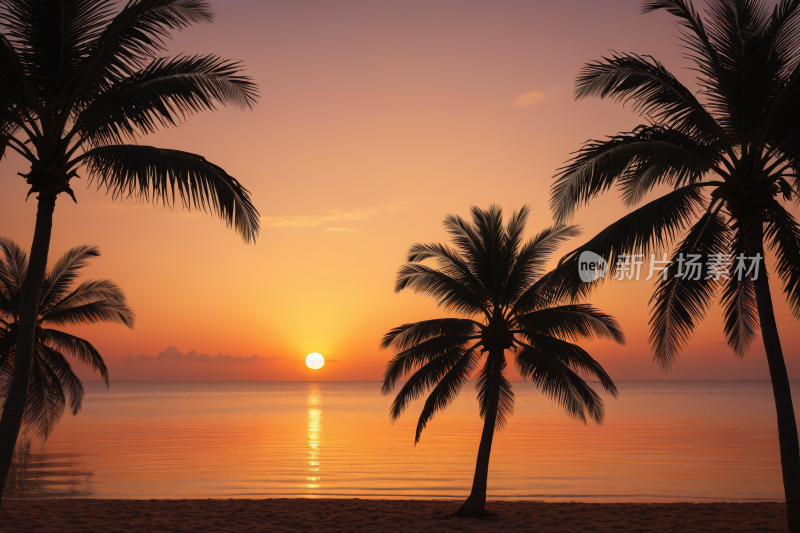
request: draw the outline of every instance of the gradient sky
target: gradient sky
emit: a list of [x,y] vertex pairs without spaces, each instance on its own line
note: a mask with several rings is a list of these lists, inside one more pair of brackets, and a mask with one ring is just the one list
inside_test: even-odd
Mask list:
[[[411,243],[446,239],[441,223],[445,213],[468,214],[469,205],[499,203],[508,212],[530,204],[530,235],[549,224],[548,193],[554,172],[583,141],[630,129],[642,121],[627,108],[604,101],[573,101],[572,83],[581,65],[612,50],[653,54],[689,84],[692,79],[675,38],[677,31],[666,14],[641,15],[639,0],[547,2],[513,1],[309,1],[213,0],[217,21],[181,32],[170,46],[170,53],[213,53],[242,60],[261,88],[261,103],[252,113],[227,109],[199,115],[182,126],[145,138],[141,143],[197,152],[225,168],[249,188],[264,220],[257,245],[246,245],[217,219],[205,214],[114,200],[76,183],[77,206],[64,196],[57,203],[50,260],[77,244],[97,244],[103,253],[86,272],[93,278],[111,278],[123,287],[139,319],[133,332],[116,325],[73,328],[101,349],[114,380],[379,380],[390,353],[377,350],[382,333],[399,324],[440,316],[433,302],[413,293],[394,294],[394,277]],[[757,344],[745,360],[737,359],[723,343],[721,311],[715,306],[672,372],[665,374],[652,362],[646,338],[650,281],[607,284],[591,301],[620,320],[630,341],[623,347],[601,341],[588,347],[615,379],[767,379],[763,350]],[[28,188],[16,173],[28,169],[13,155],[0,162],[0,233],[30,248],[37,202],[24,200]],[[616,196],[608,195],[577,214],[586,238],[626,211]],[[795,350],[800,334],[775,284],[776,309],[791,377],[800,377],[800,360]],[[121,362],[130,353],[153,359],[170,345],[177,351],[259,358],[240,363],[182,360]],[[302,360],[311,351],[322,352],[329,362],[319,372],[307,369]],[[95,374],[81,368],[80,376],[94,380]]]

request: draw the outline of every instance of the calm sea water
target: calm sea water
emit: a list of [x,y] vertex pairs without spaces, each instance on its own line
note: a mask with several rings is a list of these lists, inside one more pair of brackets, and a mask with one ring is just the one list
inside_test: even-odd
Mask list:
[[[461,498],[469,493],[481,426],[474,391],[469,387],[450,408],[430,423],[415,448],[414,430],[421,403],[417,403],[393,426],[387,416],[391,398],[380,395],[380,383],[305,382],[153,383],[120,382],[107,389],[100,383],[87,383],[85,406],[78,416],[67,415],[46,442],[30,440],[20,446],[5,497],[182,498],[341,497],[392,498]],[[491,498],[560,501],[713,501],[782,500],[776,422],[769,382],[621,382],[618,400],[606,396],[607,416],[604,426],[585,425],[568,418],[529,383],[514,383],[517,406],[509,424],[494,440],[488,489]]]

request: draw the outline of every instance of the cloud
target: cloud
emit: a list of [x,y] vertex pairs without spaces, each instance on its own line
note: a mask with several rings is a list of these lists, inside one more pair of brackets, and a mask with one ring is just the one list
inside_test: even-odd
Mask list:
[[330,228],[326,228],[322,231],[339,232],[359,232],[359,230],[351,229],[353,228],[335,227],[328,227]]
[[317,216],[301,215],[278,217],[263,217],[261,219],[265,226],[301,226],[306,227],[322,225],[330,222],[349,221],[359,221],[368,218],[377,212],[378,208],[370,208],[368,209],[356,209],[348,211],[339,209],[326,211],[322,214]]
[[[380,212],[389,211],[398,211],[408,203],[402,202],[379,207],[367,208],[361,208],[349,210],[335,209],[325,211],[318,215],[296,215],[271,217],[267,216],[261,218],[262,226],[277,227],[312,227],[345,222],[358,222],[371,217]],[[339,224],[335,227],[324,228],[324,231],[358,231],[349,228],[341,227]]]
[[142,355],[135,357],[131,353],[121,361],[126,362],[158,362],[181,361],[208,363],[246,363],[260,361],[272,360],[277,358],[270,358],[262,357],[256,354],[249,357],[225,355],[221,353],[215,356],[207,354],[197,353],[194,349],[184,354],[174,346],[169,346],[155,357]]
[[539,91],[534,91],[525,93],[518,96],[513,100],[513,105],[519,107],[528,107],[533,105],[543,100],[546,96],[545,92]]

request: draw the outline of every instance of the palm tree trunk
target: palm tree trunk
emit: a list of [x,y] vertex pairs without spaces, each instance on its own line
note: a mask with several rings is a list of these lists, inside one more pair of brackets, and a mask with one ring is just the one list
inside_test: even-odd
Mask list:
[[[783,480],[789,529],[790,533],[800,533],[800,446],[788,375],[777,329],[765,263],[762,258],[758,277],[753,280],[762,337],[766,353],[776,407]],[[744,218],[746,244],[748,257],[759,255],[764,258],[763,236],[763,223],[759,212],[753,212]]]
[[28,387],[34,344],[35,329],[37,320],[40,295],[46,271],[51,234],[53,215],[56,197],[40,193],[38,199],[38,210],[33,241],[29,258],[29,264],[24,286],[20,312],[17,342],[15,350],[15,362],[11,387],[0,418],[0,501],[10,469],[17,440],[21,428],[28,391]]
[[501,359],[503,355],[502,350],[499,355],[493,352],[489,353],[490,374],[487,409],[484,418],[484,425],[478,452],[472,489],[470,495],[456,514],[461,517],[468,517],[473,516],[482,517],[488,514],[485,510],[489,463],[496,423],[500,385]]

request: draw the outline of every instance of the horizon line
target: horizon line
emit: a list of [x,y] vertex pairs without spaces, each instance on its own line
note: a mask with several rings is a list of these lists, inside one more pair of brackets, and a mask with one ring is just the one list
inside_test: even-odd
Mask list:
[[[382,383],[382,380],[318,380],[308,379],[306,380],[110,380],[111,383],[294,383],[317,382],[340,383]],[[771,379],[698,379],[694,380],[688,379],[662,379],[658,380],[615,380],[614,383],[649,383],[672,382],[771,382]],[[102,379],[100,380],[81,380],[82,383],[106,383]],[[508,380],[514,383],[519,383],[530,382],[529,380]],[[599,383],[599,380],[584,380],[589,383]],[[796,379],[789,379],[790,382],[800,382],[800,378]],[[471,378],[470,382],[475,380]]]

